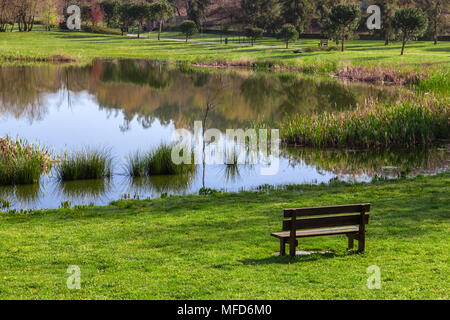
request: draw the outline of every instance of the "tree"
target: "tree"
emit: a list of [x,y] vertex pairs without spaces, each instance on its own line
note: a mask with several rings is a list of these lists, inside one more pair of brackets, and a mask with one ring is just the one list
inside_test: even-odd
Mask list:
[[142,3],[133,4],[132,8],[131,9],[131,15],[133,19],[133,20],[137,21],[138,25],[138,38],[140,38],[140,33],[146,20],[150,18],[152,14],[151,10],[151,6],[147,3],[146,2],[142,2]]
[[394,29],[398,31],[401,35],[402,41],[402,46],[401,55],[403,55],[406,42],[415,38],[421,36],[426,32],[428,24],[428,20],[423,11],[417,8],[406,8],[400,10],[395,13],[393,21],[393,25]]
[[241,4],[246,23],[250,25],[270,31],[276,31],[281,24],[281,7],[280,0],[241,0]]
[[174,13],[173,7],[171,5],[167,0],[160,0],[156,2],[155,2],[150,5],[151,7],[152,16],[154,17],[159,24],[158,35],[158,40],[160,40],[160,35],[162,30],[162,26],[165,21],[172,17],[173,17]]
[[304,32],[310,28],[311,24],[311,20],[313,15],[314,9],[314,2],[310,0],[282,0],[282,16],[285,23],[292,24],[297,30],[299,34]]
[[133,13],[133,9],[134,4],[129,2],[123,2],[125,3],[121,3],[118,9],[118,19],[121,26],[122,37],[126,31],[128,33],[128,29],[131,24],[133,24],[134,20]]
[[289,42],[293,42],[297,40],[299,38],[299,34],[298,32],[294,26],[290,24],[285,24],[282,28],[277,34],[277,38],[284,41],[286,44],[286,49],[290,48],[289,47]]
[[93,0],[89,8],[89,12],[88,17],[89,21],[91,22],[93,26],[95,26],[99,23],[103,21],[104,16],[104,12],[101,6],[99,5],[98,4],[96,0]]
[[42,12],[41,17],[42,23],[45,27],[47,31],[50,31],[52,26],[53,27],[56,25],[57,21],[57,11],[56,4],[54,0],[42,0],[41,4],[42,8]]
[[18,8],[12,0],[0,0],[0,32],[4,32],[8,31],[8,26],[11,26],[10,27],[9,31],[13,32],[15,21],[18,15]]
[[438,38],[448,26],[446,26],[446,17],[445,13],[449,11],[449,2],[444,0],[418,0],[418,5],[424,12],[427,16],[429,21],[428,34],[432,36],[435,46],[438,42]]
[[118,14],[118,11],[120,4],[117,0],[105,0],[100,3],[100,5],[104,12],[104,19],[106,23],[107,27],[111,27],[114,22],[116,22]]
[[186,42],[188,42],[188,39],[198,32],[197,26],[195,22],[191,20],[185,20],[180,26],[180,30],[183,35],[185,35],[186,39]]
[[244,31],[244,35],[251,41],[251,45],[253,46],[255,41],[262,38],[264,31],[263,29],[255,27],[246,27]]
[[40,8],[40,2],[32,0],[22,0],[20,1],[15,1],[14,3],[16,7],[17,11],[16,19],[15,19],[18,25],[19,31],[22,32],[22,31],[27,32],[32,31],[36,17]]
[[397,0],[375,0],[375,4],[379,6],[381,10],[381,14],[382,20],[381,29],[380,31],[383,36],[385,40],[385,44],[386,46],[390,44],[390,40],[394,37],[394,32],[392,22],[395,12],[398,8]]
[[210,0],[188,0],[187,3],[187,13],[188,19],[189,19],[195,22],[198,28],[201,29],[202,25],[202,21],[206,18],[205,17],[206,10],[210,3]]
[[344,51],[345,50],[344,43],[345,39],[351,39],[353,36],[355,31],[358,27],[361,16],[361,11],[358,5],[339,5],[332,8],[327,21],[325,29],[328,34],[341,40],[341,50]]

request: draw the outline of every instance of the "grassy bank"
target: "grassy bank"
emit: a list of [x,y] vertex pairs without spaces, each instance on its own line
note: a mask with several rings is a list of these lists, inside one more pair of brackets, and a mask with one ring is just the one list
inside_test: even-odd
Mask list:
[[[448,265],[450,201],[449,194],[450,174],[442,174],[437,176],[416,178],[412,180],[384,181],[361,185],[299,186],[277,191],[251,192],[206,196],[173,197],[148,201],[118,201],[107,207],[83,207],[37,212],[29,215],[15,214],[0,214],[0,278],[0,298],[48,298],[65,299],[80,298],[159,299],[372,299],[449,299]],[[361,255],[346,251],[346,236],[310,238],[300,240],[300,250],[326,250],[330,253],[298,257],[293,262],[290,258],[273,255],[279,248],[279,243],[268,235],[272,232],[281,230],[282,208],[353,203],[372,202],[371,221],[367,228],[366,253]],[[68,265],[78,265],[81,270],[81,290],[69,291],[66,286]],[[368,275],[365,270],[372,265],[380,266],[382,285],[381,290],[369,290],[366,286]]]
[[[346,52],[326,51],[293,53],[296,49],[308,47],[316,47],[318,40],[310,39],[303,39],[296,42],[290,50],[286,50],[280,47],[280,43],[274,39],[266,39],[252,47],[235,44],[224,45],[217,42],[217,36],[213,36],[216,40],[205,38],[199,38],[205,43],[197,42],[187,43],[171,40],[140,39],[108,35],[102,35],[78,32],[53,32],[7,33],[0,34],[0,60],[10,59],[31,60],[48,58],[52,56],[70,57],[79,61],[88,61],[94,58],[131,58],[160,59],[172,61],[183,61],[188,63],[251,65],[266,67],[276,66],[283,67],[292,67],[311,71],[332,72],[349,65],[376,66],[386,66],[395,67],[405,70],[414,70],[426,64],[428,69],[444,64],[448,66],[450,59],[450,42],[443,42],[436,46],[429,42],[409,42],[405,56],[399,56],[401,43],[396,43],[386,47],[382,41],[348,41]],[[163,37],[174,38],[176,34],[164,32]]]
[[363,105],[353,110],[333,113],[322,113],[313,116],[295,115],[284,123],[279,124],[284,139],[290,144],[304,145],[316,147],[342,147],[375,148],[410,147],[429,145],[439,139],[448,139],[450,135],[450,107],[448,98],[417,98],[418,101],[400,101],[396,103],[383,104],[373,101],[368,101]]

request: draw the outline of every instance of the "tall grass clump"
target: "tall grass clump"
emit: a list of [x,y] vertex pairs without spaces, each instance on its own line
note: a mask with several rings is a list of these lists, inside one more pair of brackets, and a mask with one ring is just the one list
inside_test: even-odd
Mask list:
[[112,158],[109,151],[105,149],[96,150],[92,149],[82,149],[82,150],[74,152],[68,155],[66,154],[56,169],[57,178],[61,181],[85,180],[100,179],[111,177],[112,171]]
[[190,173],[195,170],[195,165],[193,162],[193,154],[191,154],[191,164],[175,164],[172,160],[172,145],[162,144],[159,147],[144,155],[138,152],[130,155],[127,160],[126,169],[127,174],[132,177],[137,177],[161,175],[174,175]]
[[437,94],[448,95],[450,91],[450,72],[447,68],[447,70],[438,71],[432,74],[426,78],[419,79],[417,84],[413,85],[415,90],[421,93],[433,93]]
[[173,175],[189,173],[195,171],[195,165],[193,161],[193,154],[190,155],[192,160],[190,164],[175,164],[172,160],[172,150],[173,146],[165,144],[163,144],[148,154],[147,163],[147,169],[148,175]]
[[125,169],[127,175],[131,177],[143,177],[147,176],[147,157],[140,152],[139,151],[129,155],[126,160]]
[[21,139],[14,141],[7,137],[3,139],[0,138],[0,185],[15,185],[34,184],[38,182],[41,175],[50,171],[52,163],[52,160],[47,149],[41,147],[35,144],[30,144],[26,141]]
[[432,96],[419,102],[415,101],[406,101],[395,103],[383,104],[373,101],[369,101],[353,110],[339,113],[324,113],[312,116],[298,115],[281,125],[283,137],[287,143],[317,147],[347,147],[370,148],[410,147],[427,145],[439,139],[449,139],[449,122],[450,110],[448,99],[437,99]]

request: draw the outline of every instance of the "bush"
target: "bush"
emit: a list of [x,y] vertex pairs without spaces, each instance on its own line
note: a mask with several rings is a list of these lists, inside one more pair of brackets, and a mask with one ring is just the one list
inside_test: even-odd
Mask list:
[[80,151],[74,152],[68,156],[66,155],[57,168],[57,176],[60,181],[86,180],[93,179],[102,179],[106,177],[110,177],[112,173],[112,158],[109,151],[105,150],[98,150],[84,149]]
[[83,29],[83,31],[99,34],[116,35],[121,35],[121,32],[120,32],[116,30],[105,27],[97,26],[85,26]]
[[27,143],[25,140],[12,141],[9,137],[0,140],[0,185],[10,185],[33,184],[38,182],[42,174],[50,172],[52,161],[47,149],[43,149],[36,145]]

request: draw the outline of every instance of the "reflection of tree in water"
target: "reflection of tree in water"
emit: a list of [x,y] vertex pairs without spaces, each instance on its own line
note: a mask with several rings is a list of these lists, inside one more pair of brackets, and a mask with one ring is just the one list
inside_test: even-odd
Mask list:
[[73,93],[87,91],[95,97],[101,109],[109,111],[110,115],[119,116],[123,113],[124,123],[120,129],[127,130],[135,117],[142,126],[150,127],[157,117],[164,123],[174,122],[177,127],[192,126],[193,121],[201,118],[207,95],[212,90],[221,89],[217,98],[220,103],[209,115],[214,127],[221,129],[243,127],[256,119],[277,121],[282,119],[286,114],[309,113],[347,108],[361,102],[367,97],[391,99],[396,93],[386,89],[361,85],[348,85],[333,79],[328,80],[283,73],[226,72],[207,69],[200,69],[184,66],[173,68],[160,63],[142,60],[120,60],[96,61],[86,66],[55,66],[27,67],[6,67],[0,68],[0,113],[12,114],[18,118],[26,116],[33,120],[41,119],[45,116],[48,106],[42,101],[45,94],[60,91],[70,107],[73,100]]
[[410,151],[375,151],[363,150],[359,151],[351,150],[346,151],[326,149],[298,148],[285,148],[282,154],[289,159],[292,166],[296,166],[299,162],[303,162],[307,165],[315,166],[319,169],[329,171],[337,175],[352,175],[359,176],[366,175],[371,176],[380,175],[384,175],[383,168],[389,166],[398,168],[398,172],[413,173],[433,173],[441,169],[449,169],[449,152],[438,148],[426,149],[418,149]]
[[106,83],[112,82],[115,83],[128,83],[137,84],[142,86],[146,85],[154,89],[163,91],[169,89],[173,83],[173,76],[166,66],[161,63],[151,62],[153,61],[135,60],[121,60],[114,62],[107,62],[103,63],[103,75],[101,80]]
[[0,67],[0,115],[11,115],[17,119],[22,118],[26,118],[31,122],[38,120],[42,120],[48,112],[48,108],[45,102],[47,93],[56,93],[61,86],[60,78],[62,74],[58,68],[48,68],[46,72],[39,72],[39,67],[11,66]]

